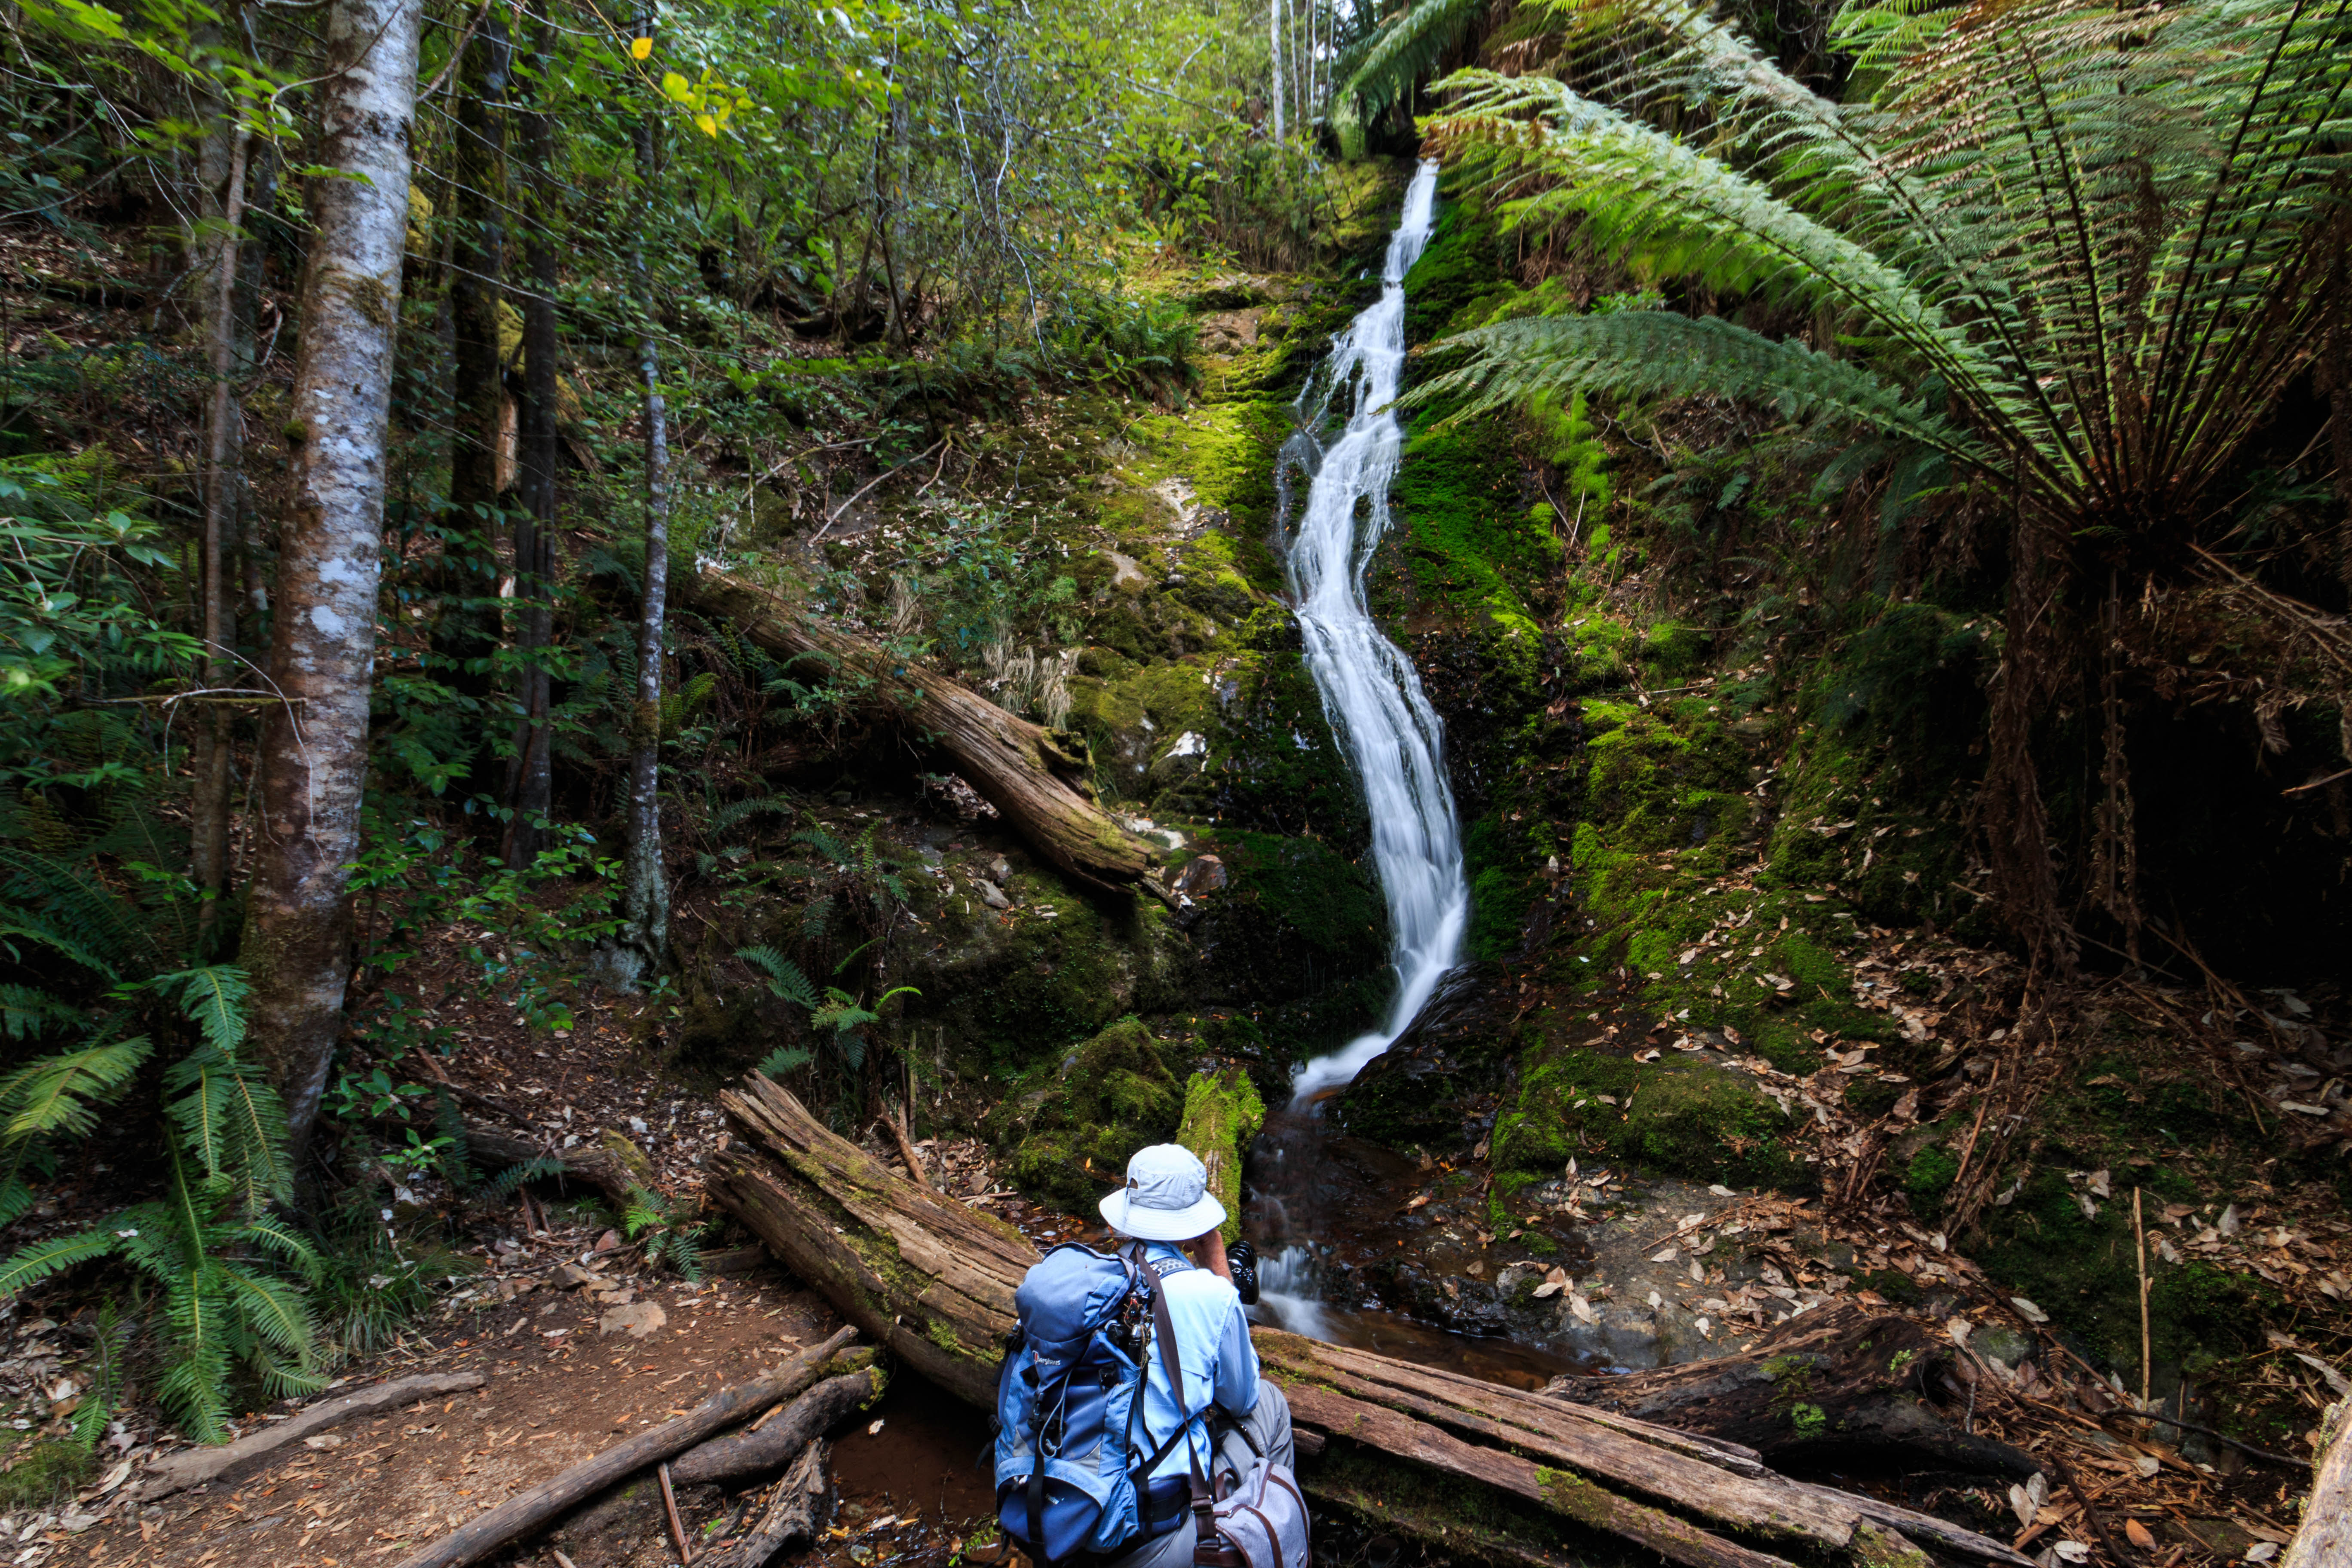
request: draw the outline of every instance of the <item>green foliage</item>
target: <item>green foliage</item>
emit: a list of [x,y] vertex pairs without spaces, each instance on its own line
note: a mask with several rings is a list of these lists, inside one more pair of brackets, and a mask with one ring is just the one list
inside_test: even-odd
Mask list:
[[1415,86],[1490,8],[1483,0],[1418,0],[1407,9],[1391,16],[1367,43],[1343,58],[1342,68],[1353,64],[1334,95],[1333,120],[1344,155],[1360,158],[1365,149],[1365,129],[1392,104],[1409,97]]
[[632,1241],[640,1241],[648,1265],[668,1267],[688,1281],[698,1281],[702,1277],[701,1244],[714,1227],[710,1223],[695,1218],[688,1205],[683,1201],[633,1186],[624,1207],[622,1222],[625,1236]]

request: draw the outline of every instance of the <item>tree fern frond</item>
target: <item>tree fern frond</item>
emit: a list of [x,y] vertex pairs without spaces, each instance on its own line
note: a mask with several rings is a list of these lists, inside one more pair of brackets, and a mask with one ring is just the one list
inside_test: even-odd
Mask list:
[[12,1225],[30,1208],[37,1196],[17,1170],[11,1170],[0,1182],[0,1229]]
[[1361,155],[1361,128],[1410,92],[1416,80],[1430,70],[1489,7],[1490,0],[1422,0],[1389,22],[1364,47],[1361,58],[1346,76],[1334,95],[1334,102],[1348,104],[1347,125],[1353,127],[1358,145],[1345,150],[1350,157]]
[[27,921],[26,939],[44,942],[71,960],[112,977],[143,965],[159,967],[162,957],[142,914],[87,872],[62,859],[33,855],[0,845],[0,869],[12,875],[11,893],[20,908],[11,912],[12,918]]
[[152,1043],[142,1036],[45,1057],[25,1066],[0,1081],[0,1110],[9,1114],[0,1137],[13,1142],[47,1134],[83,1137],[96,1128],[96,1107],[124,1089],[152,1054]]
[[310,1304],[302,1293],[284,1281],[234,1265],[224,1265],[221,1271],[226,1300],[258,1341],[282,1355],[290,1355],[306,1363],[315,1352],[316,1325]]
[[12,984],[0,985],[0,1033],[12,1041],[37,1037],[53,1025],[84,1017],[84,1011],[37,987]]
[[283,1104],[258,1066],[230,1056],[208,1041],[172,1066],[165,1074],[165,1089],[176,1097],[166,1107],[208,1179],[226,1179],[241,1190],[241,1206],[255,1213],[272,1200],[290,1200],[291,1171],[284,1154],[289,1128]]
[[324,1264],[319,1253],[307,1238],[274,1216],[264,1215],[249,1221],[238,1231],[239,1239],[293,1266],[304,1279],[314,1282],[320,1278]]
[[1718,317],[1691,318],[1663,310],[1518,319],[1456,335],[1444,344],[1472,352],[1473,363],[1434,380],[1401,402],[1411,405],[1461,398],[1466,401],[1447,417],[1457,420],[1538,394],[1560,396],[1575,390],[1675,395],[1707,394],[1780,403],[1791,417],[1827,416],[1853,419],[1936,448],[1965,465],[1989,468],[1995,458],[1976,441],[1859,364],[1828,358],[1795,342],[1775,341]]

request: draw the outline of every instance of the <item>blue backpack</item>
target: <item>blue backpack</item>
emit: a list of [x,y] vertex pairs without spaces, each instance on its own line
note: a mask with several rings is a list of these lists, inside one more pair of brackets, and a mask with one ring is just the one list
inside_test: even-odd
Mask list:
[[[1028,1271],[1014,1298],[1019,1322],[1000,1373],[993,1472],[1002,1528],[1036,1561],[1051,1565],[1081,1552],[1109,1554],[1146,1533],[1146,1515],[1168,1511],[1143,1504],[1150,1472],[1199,1419],[1182,1424],[1153,1449],[1144,1422],[1145,1359],[1150,1336],[1149,1302],[1158,1279],[1192,1267],[1178,1259],[1143,1260],[1139,1253],[1106,1255],[1078,1243],[1056,1247]],[[1186,1517],[1181,1502],[1167,1519],[1153,1518],[1151,1534],[1164,1532]]]

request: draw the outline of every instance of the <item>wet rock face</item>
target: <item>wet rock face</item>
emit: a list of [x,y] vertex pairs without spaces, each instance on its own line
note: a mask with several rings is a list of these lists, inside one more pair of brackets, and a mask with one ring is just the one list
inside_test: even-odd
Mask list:
[[1506,1068],[1503,1051],[1509,1016],[1501,993],[1501,972],[1493,964],[1472,963],[1449,975],[1403,1035],[1333,1100],[1327,1114],[1349,1133],[1393,1146],[1447,1151],[1468,1147],[1485,1136],[1492,1121],[1492,1094]]

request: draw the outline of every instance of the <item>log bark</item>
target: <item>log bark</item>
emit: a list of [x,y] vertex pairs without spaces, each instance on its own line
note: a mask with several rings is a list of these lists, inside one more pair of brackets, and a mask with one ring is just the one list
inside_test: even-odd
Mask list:
[[2323,1415],[2320,1425],[2324,1436],[2310,1495],[2305,1502],[2303,1525],[2285,1553],[2280,1568],[2325,1568],[2352,1562],[2352,1397],[2335,1402]]
[[828,1446],[821,1439],[809,1442],[778,1485],[761,1518],[751,1533],[717,1548],[704,1562],[704,1568],[762,1568],[789,1542],[814,1539],[827,1487],[824,1472]]
[[887,1385],[887,1373],[877,1365],[818,1383],[756,1430],[747,1428],[704,1442],[671,1463],[672,1477],[677,1484],[735,1483],[748,1477],[774,1472],[841,1420],[880,1395]]
[[480,1387],[486,1380],[479,1373],[420,1374],[366,1388],[306,1407],[293,1415],[226,1446],[176,1451],[153,1464],[133,1491],[142,1500],[152,1500],[228,1477],[279,1448],[361,1415]]
[[1095,800],[1082,743],[1012,714],[944,676],[904,662],[868,639],[826,626],[782,595],[728,574],[704,570],[689,589],[698,608],[733,619],[755,644],[787,661],[806,660],[866,683],[876,703],[896,703],[907,727],[929,738],[965,777],[1045,858],[1081,883],[1121,890],[1145,880],[1155,864],[1150,847],[1119,826]]
[[[1398,1528],[1424,1529],[1432,1544],[1459,1546],[1461,1481],[1482,1498],[1506,1498],[1544,1525],[1512,1530],[1527,1563],[1552,1563],[1563,1518],[1593,1533],[1567,1556],[1589,1556],[1610,1537],[1694,1568],[1762,1568],[1794,1556],[1876,1567],[1924,1562],[1913,1542],[1969,1561],[2023,1568],[2028,1561],[1997,1543],[1921,1513],[1774,1475],[1754,1450],[1740,1444],[1261,1328],[1254,1333],[1265,1373],[1286,1388],[1298,1433],[1329,1439],[1325,1455],[1301,1471],[1307,1491],[1342,1504],[1422,1486],[1428,1498],[1396,1515],[1383,1506],[1365,1510]],[[743,1091],[720,1097],[746,1141],[719,1155],[709,1190],[803,1278],[931,1380],[982,1407],[992,1406],[1002,1331],[1013,1323],[1013,1292],[1036,1251],[1006,1226],[922,1191],[816,1123],[788,1093],[755,1075]]]
[[1242,1068],[1231,1067],[1194,1073],[1188,1081],[1185,1103],[1176,1141],[1201,1157],[1207,1173],[1208,1190],[1224,1208],[1228,1218],[1221,1229],[1227,1245],[1240,1241],[1242,1167],[1246,1149],[1265,1122],[1266,1110],[1255,1085]]
[[1011,1226],[955,1201],[926,1192],[819,1123],[789,1092],[754,1073],[740,1090],[721,1092],[720,1102],[748,1142],[715,1155],[706,1191],[764,1242],[782,1262],[825,1296],[836,1310],[922,1376],[982,1407],[992,1407],[1003,1338],[1014,1324],[1013,1292],[1038,1254]]
[[1590,1407],[1708,1435],[1751,1448],[1775,1468],[1813,1468],[1865,1454],[1880,1459],[1897,1452],[1922,1465],[2025,1479],[2042,1467],[2035,1459],[2009,1445],[1960,1432],[1920,1402],[1934,1373],[1950,1361],[1950,1342],[1920,1324],[1895,1316],[1874,1317],[1849,1302],[1804,1314],[1777,1326],[1739,1354],[1623,1374],[1556,1379],[1543,1393]]
[[807,1388],[832,1356],[854,1337],[855,1330],[846,1328],[770,1373],[720,1392],[689,1412],[570,1468],[470,1521],[457,1531],[404,1560],[398,1568],[456,1568],[478,1561],[561,1514],[581,1501],[645,1468],[684,1451],[771,1405]]

